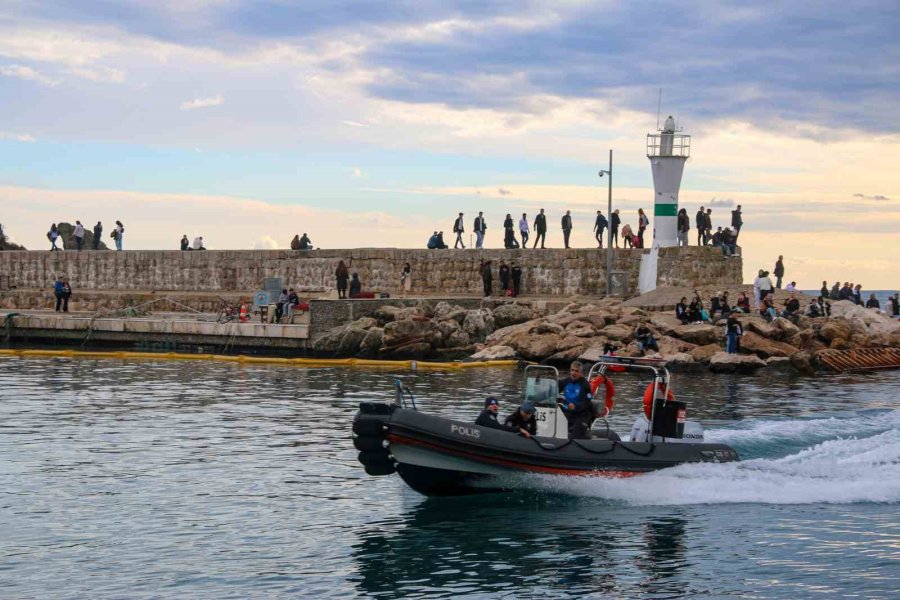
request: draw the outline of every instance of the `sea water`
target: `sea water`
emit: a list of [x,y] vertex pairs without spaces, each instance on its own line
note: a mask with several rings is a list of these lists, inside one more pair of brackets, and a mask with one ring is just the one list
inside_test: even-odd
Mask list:
[[[397,476],[369,477],[362,471],[350,438],[350,424],[360,400],[391,400],[393,376],[401,376],[414,391],[421,410],[473,421],[486,394],[502,399],[501,414],[513,410],[522,390],[522,371],[508,369],[421,372],[338,368],[311,369],[179,362],[1,358],[0,367],[0,598],[280,597],[339,598],[489,597],[520,598],[614,597],[891,598],[900,595],[900,411],[897,396],[900,372],[803,378],[766,372],[754,377],[678,374],[674,384],[679,398],[688,401],[689,418],[703,422],[708,439],[733,445],[744,459],[739,463],[686,465],[629,479],[533,477],[515,493],[429,500],[408,489]],[[618,402],[610,426],[626,433],[639,406],[643,382],[617,374]]]

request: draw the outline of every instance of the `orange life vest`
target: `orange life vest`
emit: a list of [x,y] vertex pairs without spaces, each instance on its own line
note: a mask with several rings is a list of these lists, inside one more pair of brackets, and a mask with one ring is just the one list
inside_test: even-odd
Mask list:
[[[654,383],[651,382],[647,387],[644,393],[643,400],[643,406],[645,414],[648,420],[651,418],[654,391],[653,389]],[[666,400],[670,400],[674,401],[675,397],[671,389],[666,389]],[[660,383],[660,391],[663,391],[667,387]]]
[[598,416],[602,417],[608,415],[614,407],[615,403],[614,397],[615,395],[615,388],[611,380],[607,377],[603,375],[599,375],[590,382],[592,397],[596,397],[597,391],[601,385],[605,385],[605,403],[606,413]]

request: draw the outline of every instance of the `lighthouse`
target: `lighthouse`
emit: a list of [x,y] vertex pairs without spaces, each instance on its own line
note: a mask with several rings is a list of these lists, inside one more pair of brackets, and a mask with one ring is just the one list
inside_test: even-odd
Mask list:
[[677,228],[678,196],[685,163],[690,154],[690,136],[679,132],[674,117],[668,116],[662,129],[656,133],[647,135],[647,156],[650,161],[654,185],[654,221],[653,246],[668,247],[677,245]]

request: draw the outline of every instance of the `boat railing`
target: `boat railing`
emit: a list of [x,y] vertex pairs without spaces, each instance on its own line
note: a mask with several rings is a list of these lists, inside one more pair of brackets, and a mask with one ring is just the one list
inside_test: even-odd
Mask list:
[[404,384],[399,378],[395,378],[394,382],[395,388],[395,403],[403,408],[408,408],[411,406],[412,410],[417,410],[415,399],[409,387]]
[[668,392],[671,379],[668,371],[664,365],[665,361],[658,359],[634,357],[604,356],[592,365],[588,375],[588,382],[593,381],[596,376],[602,375],[606,376],[611,367],[618,368],[619,372],[644,371],[652,373],[653,377],[653,398],[651,406],[651,413],[649,419],[649,431],[653,431],[653,427],[656,414],[657,400],[665,401],[665,397],[659,396],[660,386]]

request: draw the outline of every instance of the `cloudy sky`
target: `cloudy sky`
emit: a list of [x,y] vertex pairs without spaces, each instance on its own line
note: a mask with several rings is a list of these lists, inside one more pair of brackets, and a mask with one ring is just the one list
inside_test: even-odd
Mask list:
[[652,213],[652,183],[644,136],[656,128],[658,89],[663,88],[662,113],[675,115],[694,140],[679,199],[692,215],[700,205],[712,206],[714,225],[726,225],[733,204],[743,204],[745,277],[784,254],[788,278],[814,289],[824,280],[857,280],[870,290],[900,286],[900,269],[895,258],[900,237],[900,41],[900,10],[895,0],[758,2],[454,1],[349,2],[334,0],[248,2],[240,0],[86,0],[82,2],[6,0],[0,8],[0,220],[12,238],[32,249],[43,248],[50,221],[126,222],[126,248],[175,248],[182,234],[203,235],[209,248],[285,247],[294,233],[307,232],[320,247],[423,246],[433,229],[450,230],[456,212],[465,211],[468,223],[482,209],[488,217],[488,245],[501,246],[503,216],[545,208],[551,219],[550,245],[561,246],[558,219],[567,208],[574,212],[574,243],[588,247],[594,211],[606,208],[606,184],[596,176],[614,149],[614,203],[633,226],[639,206]]

